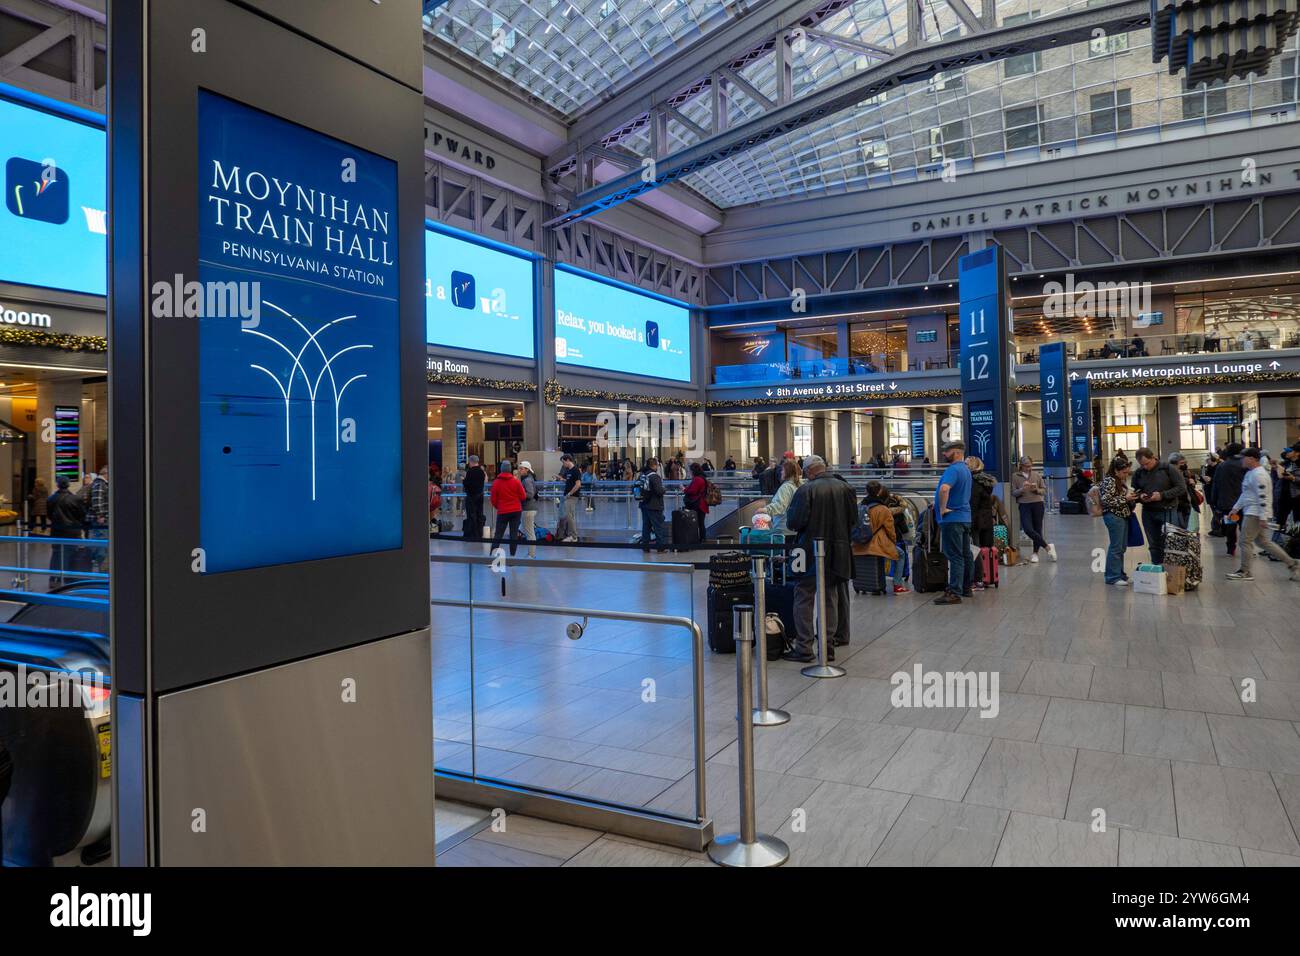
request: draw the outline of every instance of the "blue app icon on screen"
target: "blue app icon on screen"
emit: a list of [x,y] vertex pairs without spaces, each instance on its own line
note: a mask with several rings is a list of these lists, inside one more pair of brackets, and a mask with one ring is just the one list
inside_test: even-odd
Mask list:
[[465,309],[474,309],[476,305],[475,277],[471,274],[457,271],[452,271],[451,276],[452,301],[454,306]]
[[69,217],[69,185],[67,173],[55,166],[11,156],[6,162],[5,175],[6,206],[15,216],[59,225],[67,222]]
[[657,322],[653,321],[647,321],[645,325],[645,342],[648,347],[655,349],[659,349],[659,327]]

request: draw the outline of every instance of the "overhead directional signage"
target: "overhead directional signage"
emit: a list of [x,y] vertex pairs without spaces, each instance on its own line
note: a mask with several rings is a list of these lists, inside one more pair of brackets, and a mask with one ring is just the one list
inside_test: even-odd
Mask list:
[[1067,411],[1067,360],[1063,341],[1044,345],[1039,349],[1040,372],[1040,394],[1044,455],[1044,464],[1049,467],[1067,467],[1070,458],[1069,433],[1070,420]]
[[1073,451],[1083,453],[1085,457],[1092,458],[1095,453],[1092,436],[1090,384],[1086,378],[1071,374],[1070,391],[1071,419],[1071,442]]
[[1010,315],[1007,306],[1005,256],[1001,246],[993,245],[959,259],[961,387],[968,453],[973,453],[984,461],[986,469],[1000,476],[1010,475],[1013,446],[1011,429],[1015,427],[1014,402],[1008,346],[1010,339]]
[[1286,355],[1275,358],[1261,357],[1205,360],[1199,357],[1181,357],[1173,360],[1151,361],[1128,365],[1111,362],[1101,367],[1085,369],[1082,365],[1071,374],[1071,378],[1084,377],[1094,385],[1115,382],[1148,382],[1158,385],[1165,379],[1204,376],[1231,376],[1237,378],[1278,373],[1300,373],[1300,355]]
[[1193,407],[1191,412],[1193,426],[1220,425],[1240,425],[1240,409],[1236,406],[1224,406],[1222,407]]

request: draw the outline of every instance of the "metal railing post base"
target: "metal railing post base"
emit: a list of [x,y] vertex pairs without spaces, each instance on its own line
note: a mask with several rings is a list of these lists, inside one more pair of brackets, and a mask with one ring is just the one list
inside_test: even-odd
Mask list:
[[804,676],[812,678],[836,678],[845,676],[847,672],[842,668],[832,664],[812,664],[801,669],[800,673]]
[[756,708],[752,714],[752,723],[756,726],[775,726],[784,724],[790,721],[791,717],[790,713],[776,708],[769,708],[761,710]]
[[727,834],[715,839],[707,848],[708,857],[717,865],[733,867],[777,867],[788,861],[790,854],[789,846],[777,837],[764,834],[757,835],[755,842],[749,843],[742,842],[739,834]]

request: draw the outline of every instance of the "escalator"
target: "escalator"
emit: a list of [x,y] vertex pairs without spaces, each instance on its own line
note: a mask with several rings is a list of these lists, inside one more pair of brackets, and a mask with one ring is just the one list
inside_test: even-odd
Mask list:
[[[45,866],[66,862],[91,864],[108,858],[111,809],[111,734],[108,689],[110,664],[107,631],[108,590],[102,580],[71,583],[48,593],[0,590],[0,600],[19,607],[0,628],[0,692],[12,696],[0,706],[0,744],[12,763],[12,778],[0,812],[4,864],[11,866]],[[33,693],[33,682],[47,690]]]

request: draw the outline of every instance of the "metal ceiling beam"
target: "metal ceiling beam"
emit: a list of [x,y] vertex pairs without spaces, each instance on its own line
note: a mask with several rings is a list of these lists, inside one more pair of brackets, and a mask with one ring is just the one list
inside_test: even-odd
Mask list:
[[[890,89],[968,66],[1092,39],[1097,28],[1109,35],[1143,29],[1151,23],[1150,0],[1117,0],[1113,3],[1088,7],[939,42],[911,45],[887,60],[822,89],[772,109],[760,117],[720,130],[701,142],[658,159],[652,171],[639,170],[578,193],[567,210],[546,225],[555,226],[584,219],[768,141],[845,110]],[[652,109],[655,103],[643,103],[642,109]]]
[[677,107],[673,97],[705,80],[720,68],[734,65],[761,51],[781,32],[795,27],[810,18],[819,23],[826,13],[848,6],[851,0],[768,0],[747,13],[722,25],[691,46],[616,92],[607,100],[594,104],[577,114],[570,130],[568,146],[547,157],[546,167],[550,169],[570,161],[577,153],[577,144],[599,142],[608,145],[609,134],[629,126],[638,127],[645,122],[652,105],[664,103]]

